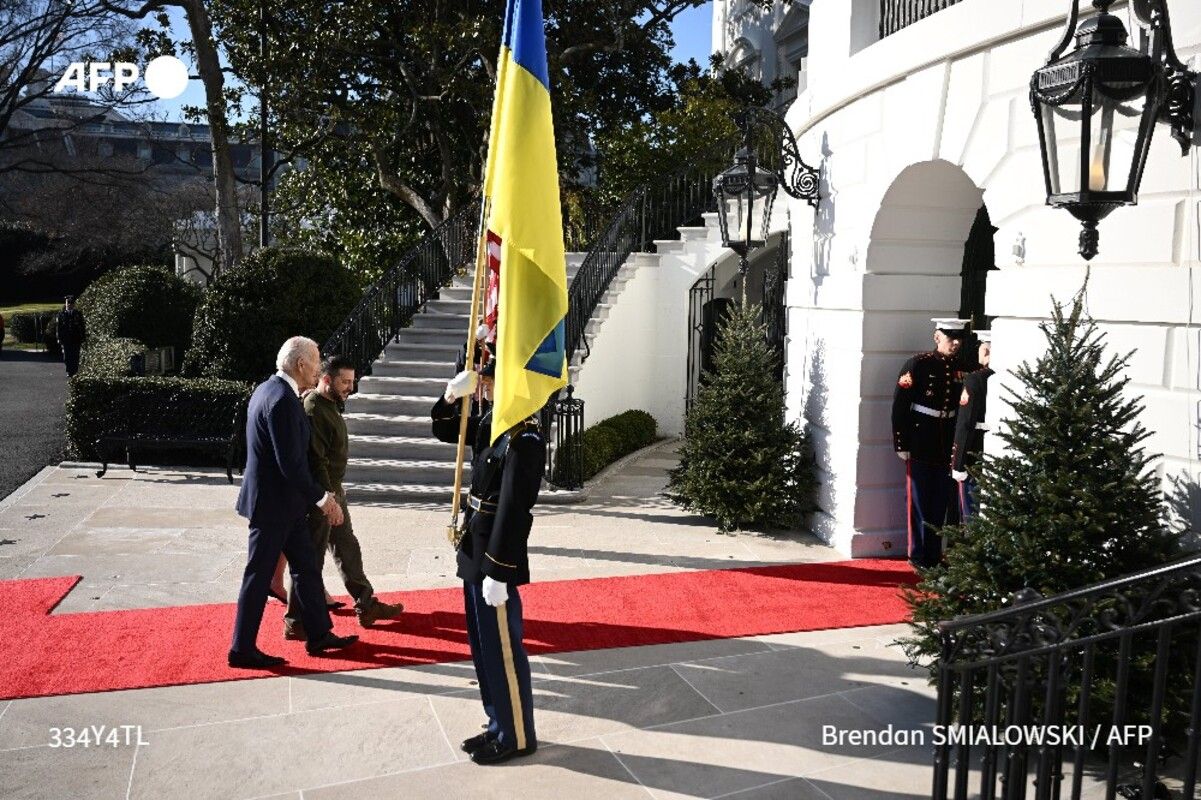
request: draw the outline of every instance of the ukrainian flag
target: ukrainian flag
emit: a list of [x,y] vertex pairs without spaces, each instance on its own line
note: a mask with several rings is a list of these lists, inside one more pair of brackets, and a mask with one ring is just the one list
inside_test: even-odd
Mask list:
[[484,188],[488,211],[489,248],[499,252],[500,267],[496,353],[497,361],[492,428],[494,440],[543,406],[550,394],[567,385],[564,320],[567,310],[567,284],[557,166],[541,0],[508,0],[498,69]]

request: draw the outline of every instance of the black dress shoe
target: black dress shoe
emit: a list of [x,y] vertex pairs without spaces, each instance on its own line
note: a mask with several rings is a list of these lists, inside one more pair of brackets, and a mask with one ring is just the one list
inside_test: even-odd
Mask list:
[[319,655],[326,651],[343,649],[358,641],[358,635],[338,636],[334,635],[331,631],[327,631],[323,636],[314,641],[310,641],[306,643],[306,650],[311,655]]
[[326,606],[327,610],[335,610],[343,608],[347,605],[344,601],[339,601],[331,600],[326,602]]
[[471,760],[477,764],[486,765],[503,763],[513,758],[531,755],[536,751],[537,745],[533,744],[521,749],[514,746],[505,746],[497,739],[490,739],[487,743],[475,751],[471,753]]
[[495,740],[495,735],[487,731],[464,740],[461,744],[461,751],[472,754],[479,750],[487,744]]
[[267,655],[256,649],[253,653],[242,653],[230,650],[228,654],[228,665],[233,668],[258,669],[265,669],[280,666],[287,663],[285,658]]

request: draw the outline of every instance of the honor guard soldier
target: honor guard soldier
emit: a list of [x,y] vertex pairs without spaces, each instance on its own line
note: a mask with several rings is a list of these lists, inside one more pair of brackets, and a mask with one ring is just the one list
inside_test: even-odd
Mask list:
[[990,367],[991,331],[975,331],[979,344],[978,360],[980,368],[965,375],[959,402],[951,464],[952,476],[958,485],[958,500],[961,518],[964,522],[976,513],[976,479],[966,470],[977,463],[983,452],[985,435],[987,428],[985,421],[988,380],[994,374]]
[[947,524],[958,522],[958,505],[955,500],[955,484],[949,472],[958,404],[962,389],[962,374],[956,359],[968,320],[935,317],[934,350],[918,354],[908,359],[900,370],[894,392],[892,415],[894,451],[907,463],[908,560],[916,567],[935,566],[941,558],[942,542],[938,529]]
[[[533,753],[537,747],[533,715],[530,665],[523,643],[523,615],[518,586],[529,582],[527,542],[532,523],[531,509],[536,502],[544,471],[546,443],[535,416],[509,430],[492,444],[490,408],[481,415],[473,414],[467,420],[467,442],[473,445],[471,481],[463,531],[457,545],[457,575],[463,580],[467,633],[487,722],[484,732],[462,742],[461,747],[478,764],[493,764]],[[434,436],[445,442],[459,441],[461,398],[476,391],[477,375],[486,401],[490,401],[496,361],[492,359],[479,372],[463,371],[453,378],[431,412]]]

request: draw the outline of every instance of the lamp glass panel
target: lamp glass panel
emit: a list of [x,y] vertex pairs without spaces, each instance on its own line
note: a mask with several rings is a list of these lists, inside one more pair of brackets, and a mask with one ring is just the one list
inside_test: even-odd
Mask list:
[[1127,192],[1134,165],[1138,135],[1143,112],[1146,107],[1146,95],[1140,92],[1131,101],[1116,100],[1094,91],[1094,112],[1090,118],[1090,151],[1088,165],[1087,187],[1090,191],[1109,192]]
[[1080,173],[1080,152],[1082,137],[1082,107],[1080,102],[1070,101],[1058,106],[1042,104],[1042,108],[1047,162],[1051,185],[1051,195],[1072,194],[1081,192]]

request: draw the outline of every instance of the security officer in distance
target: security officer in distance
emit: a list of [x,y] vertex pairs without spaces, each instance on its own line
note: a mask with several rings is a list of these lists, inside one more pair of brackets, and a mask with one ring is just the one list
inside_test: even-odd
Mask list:
[[[533,520],[530,511],[537,499],[545,464],[546,442],[535,416],[525,419],[492,443],[491,409],[467,417],[467,442],[473,445],[471,486],[463,533],[458,542],[457,575],[463,580],[467,633],[487,722],[484,732],[463,741],[461,747],[478,764],[494,764],[534,753],[538,745],[534,726],[530,666],[523,642],[523,616],[518,586],[529,582],[527,543]],[[458,442],[462,397],[476,392],[477,376],[486,401],[490,401],[496,361],[491,359],[479,372],[461,371],[450,383],[431,411],[433,434],[444,442]]]
[[900,370],[894,391],[892,418],[895,451],[906,464],[907,478],[908,558],[915,567],[925,568],[938,564],[942,551],[941,526],[959,522],[956,485],[949,472],[958,406],[962,390],[962,374],[956,359],[969,321],[955,318],[934,318],[934,350],[917,354],[907,360]]

